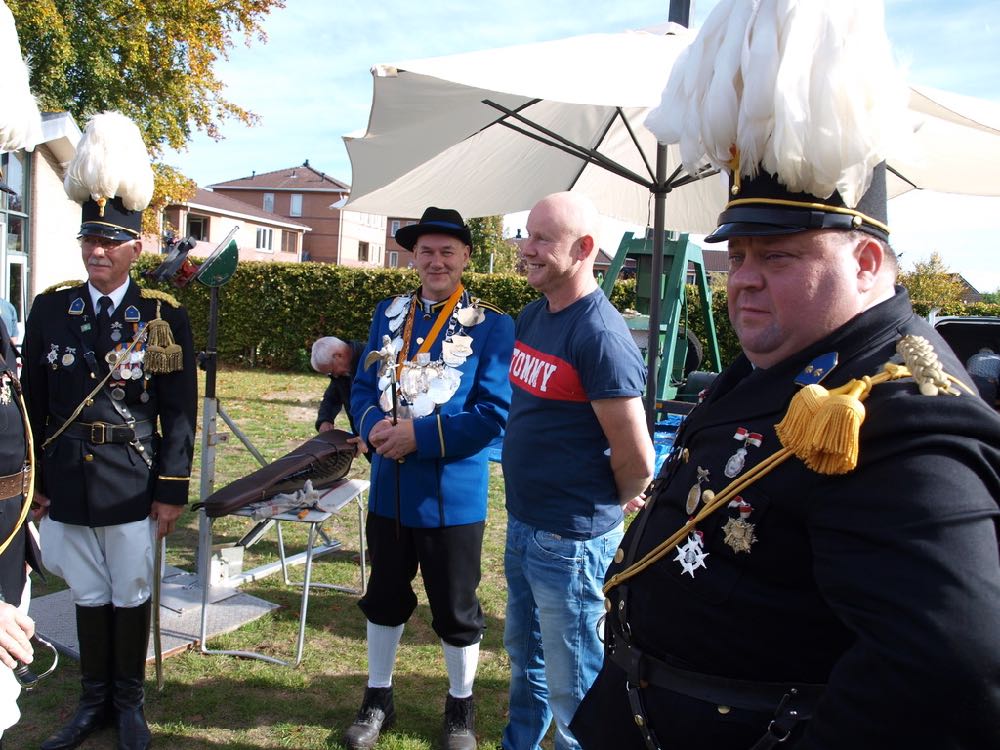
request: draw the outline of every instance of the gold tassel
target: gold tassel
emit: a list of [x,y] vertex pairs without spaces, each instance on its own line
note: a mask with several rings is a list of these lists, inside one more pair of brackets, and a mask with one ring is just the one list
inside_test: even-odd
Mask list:
[[859,431],[866,414],[864,404],[853,394],[830,396],[819,411],[811,438],[811,449],[803,459],[809,468],[821,474],[840,474],[850,472],[856,467],[859,453]]
[[175,343],[169,324],[160,317],[160,302],[157,300],[157,317],[146,325],[147,338],[146,351],[144,359],[144,366],[147,371],[153,374],[163,374],[183,370],[183,352],[181,347]]
[[829,392],[822,386],[818,384],[811,384],[804,387],[792,398],[787,411],[781,422],[775,426],[776,432],[783,446],[787,448],[800,457],[810,449],[811,439],[811,432],[814,420],[822,405],[829,397]]

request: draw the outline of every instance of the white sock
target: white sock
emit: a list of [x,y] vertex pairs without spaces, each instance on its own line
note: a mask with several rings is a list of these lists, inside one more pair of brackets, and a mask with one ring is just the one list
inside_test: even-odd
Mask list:
[[399,643],[404,630],[404,625],[390,627],[378,625],[368,621],[367,628],[368,670],[369,668],[368,687],[375,688],[387,688],[392,686],[392,680],[393,670]]
[[471,697],[479,659],[479,642],[463,647],[453,646],[441,640],[449,679],[449,692],[452,697],[461,699]]

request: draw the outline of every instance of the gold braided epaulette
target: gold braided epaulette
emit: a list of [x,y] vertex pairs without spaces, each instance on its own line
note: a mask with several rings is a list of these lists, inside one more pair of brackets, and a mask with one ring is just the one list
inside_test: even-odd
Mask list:
[[140,293],[143,298],[160,300],[175,308],[181,307],[181,303],[169,293],[158,290],[146,288],[142,288]]
[[66,280],[53,285],[47,288],[40,293],[46,294],[61,290],[65,288],[69,288],[81,285],[86,282],[80,280]]
[[487,309],[499,314],[505,314],[504,310],[487,301],[475,298],[473,298],[473,303],[481,308]]

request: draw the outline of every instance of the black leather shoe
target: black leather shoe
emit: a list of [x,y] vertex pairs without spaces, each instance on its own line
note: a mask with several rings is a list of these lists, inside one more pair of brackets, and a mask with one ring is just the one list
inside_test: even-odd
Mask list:
[[345,731],[343,739],[345,746],[351,750],[369,750],[375,746],[382,730],[391,727],[395,720],[395,712],[392,687],[386,688],[375,688],[367,687],[365,693],[362,705],[353,724]]
[[444,725],[441,744],[444,750],[476,750],[477,744],[475,733],[475,713],[473,697],[463,698],[454,698],[449,694],[446,699],[444,718]]

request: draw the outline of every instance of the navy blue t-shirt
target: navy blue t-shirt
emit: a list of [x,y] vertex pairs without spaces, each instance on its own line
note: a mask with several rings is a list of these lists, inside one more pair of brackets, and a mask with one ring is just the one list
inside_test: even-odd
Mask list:
[[623,519],[608,453],[608,443],[590,401],[613,398],[642,396],[647,368],[621,315],[599,289],[557,313],[549,313],[545,297],[528,305],[517,318],[510,376],[513,392],[502,456],[508,512],[523,523],[571,538],[589,539],[610,531]]

